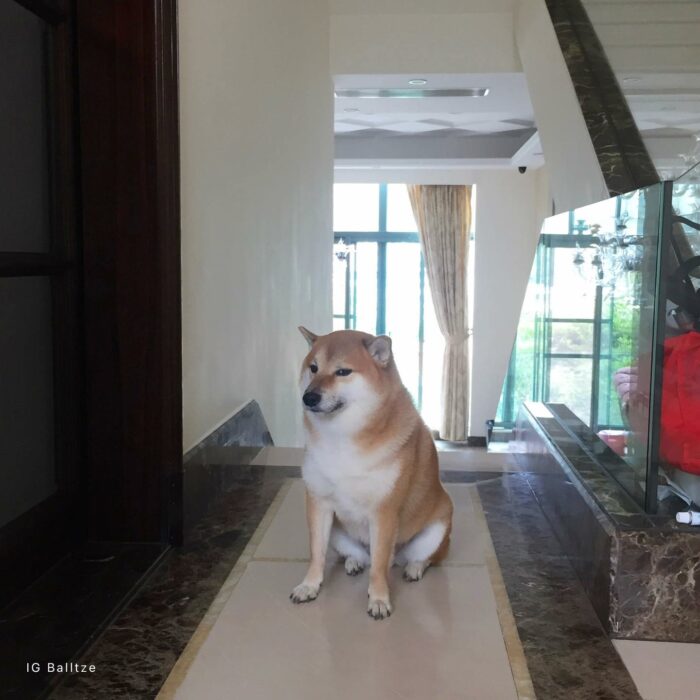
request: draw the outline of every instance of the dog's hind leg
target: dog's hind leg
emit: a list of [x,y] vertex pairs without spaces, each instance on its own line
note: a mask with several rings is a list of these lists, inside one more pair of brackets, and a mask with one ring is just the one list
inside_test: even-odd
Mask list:
[[348,575],[354,576],[362,572],[366,566],[370,563],[370,557],[367,548],[360,542],[352,537],[343,529],[335,524],[331,532],[330,544],[340,556],[344,557],[345,561],[345,570]]
[[449,540],[449,532],[447,524],[443,521],[439,520],[429,524],[404,545],[397,554],[397,563],[405,564],[403,575],[404,579],[411,582],[420,580],[431,563],[437,563],[446,553]]

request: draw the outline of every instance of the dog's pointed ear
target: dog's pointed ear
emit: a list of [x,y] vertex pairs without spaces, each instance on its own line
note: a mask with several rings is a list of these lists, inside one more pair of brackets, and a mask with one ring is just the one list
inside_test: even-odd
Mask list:
[[315,341],[317,340],[318,336],[314,334],[304,327],[299,325],[298,329],[304,337],[308,343],[309,347],[312,347]]
[[390,337],[385,335],[381,335],[367,340],[365,344],[370,355],[379,366],[384,367],[388,366],[392,356],[392,342]]

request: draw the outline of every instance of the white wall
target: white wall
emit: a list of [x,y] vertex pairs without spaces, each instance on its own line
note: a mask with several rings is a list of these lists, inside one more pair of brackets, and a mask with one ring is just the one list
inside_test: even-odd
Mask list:
[[485,421],[495,416],[515,337],[521,309],[543,219],[552,212],[547,171],[543,169],[523,175],[510,171],[489,173],[477,187],[474,283],[474,302],[470,436],[485,436]]
[[296,445],[302,443],[296,379],[305,344],[295,327],[301,323],[321,333],[331,328],[332,191],[333,125],[332,83],[329,65],[329,21],[327,0],[184,0],[179,3],[180,108],[182,188],[183,360],[184,446],[186,450],[223,421],[239,405],[252,397],[258,400],[277,444]]
[[607,198],[609,195],[589,133],[544,0],[520,0],[515,22],[515,35],[520,58],[527,81],[544,156],[551,178],[551,189],[557,212],[562,212]]
[[543,219],[551,213],[548,173],[544,167],[521,175],[515,170],[426,170],[386,168],[381,170],[336,170],[335,182],[388,182],[438,184],[476,184],[475,240],[470,253],[473,257],[472,301],[473,306],[471,359],[472,363],[470,436],[485,436],[485,420],[494,418],[514,341],[522,303]]
[[462,14],[466,12],[475,13],[485,12],[490,13],[511,11],[515,0],[432,0],[428,2],[424,0],[329,0],[329,4],[332,14],[344,15],[351,14],[380,14],[384,15],[395,14]]
[[331,65],[333,74],[450,73],[485,73],[520,72],[521,68],[515,47],[513,32],[513,16],[511,12],[490,13],[394,14],[360,14],[334,15],[331,19]]

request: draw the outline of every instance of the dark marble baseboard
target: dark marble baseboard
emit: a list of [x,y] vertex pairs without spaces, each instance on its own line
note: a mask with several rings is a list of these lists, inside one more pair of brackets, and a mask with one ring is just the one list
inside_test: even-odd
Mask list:
[[574,439],[566,440],[555,430],[556,419],[537,409],[537,419],[524,407],[518,422],[518,441],[528,449],[517,458],[525,472],[530,464],[539,464],[544,460],[560,469],[551,469],[545,474],[527,474],[528,482],[608,634],[617,638],[686,642],[700,642],[700,572],[700,532],[690,527],[677,525],[670,512],[653,515],[645,513],[608,473]]
[[231,488],[218,499],[194,527],[188,543],[181,547],[172,548],[165,559],[143,587],[93,645],[81,656],[80,663],[95,664],[96,673],[67,676],[50,696],[51,700],[154,698],[246,546],[286,478],[284,469],[229,465],[230,476],[226,479]]
[[200,463],[205,460],[204,455],[209,448],[226,446],[250,447],[254,448],[273,445],[273,440],[259,405],[256,400],[251,400],[203,439],[184,454],[183,462],[191,464]]
[[[155,543],[91,543],[77,548],[38,579],[0,613],[0,698],[23,700],[43,697],[64,675],[49,669],[48,664],[64,664],[75,659],[95,640],[155,569],[165,552],[165,546]],[[37,670],[27,671],[28,663],[38,663]]]
[[[181,516],[182,520],[182,540],[176,544],[188,541],[197,523],[207,512],[213,503],[232,488],[233,484],[230,479],[231,471],[220,467],[223,461],[239,464],[249,464],[263,447],[273,445],[273,440],[258,403],[254,400],[249,402],[210,434],[187,452],[183,457],[182,487],[183,499]],[[230,450],[236,448],[236,462],[231,460]],[[222,461],[222,449],[225,456]]]

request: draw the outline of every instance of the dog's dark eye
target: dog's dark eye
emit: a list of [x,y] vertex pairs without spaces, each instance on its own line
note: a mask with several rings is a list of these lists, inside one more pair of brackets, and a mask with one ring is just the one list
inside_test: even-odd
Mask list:
[[309,368],[311,372],[315,374],[318,370],[318,366],[314,364],[311,364]]
[[345,368],[340,368],[342,369],[339,369],[334,373],[338,376],[347,376],[351,374],[353,370]]

